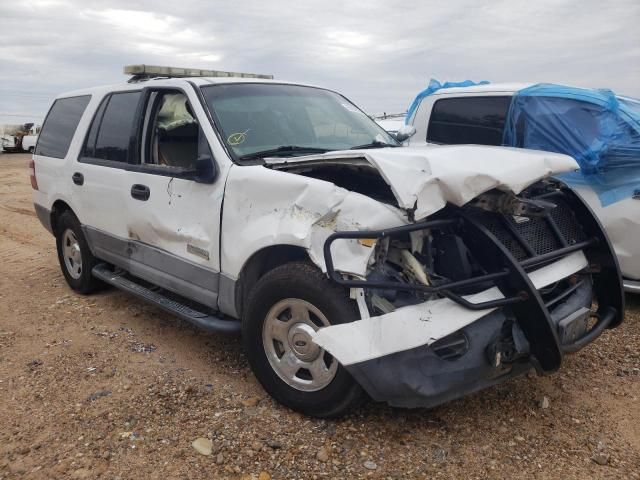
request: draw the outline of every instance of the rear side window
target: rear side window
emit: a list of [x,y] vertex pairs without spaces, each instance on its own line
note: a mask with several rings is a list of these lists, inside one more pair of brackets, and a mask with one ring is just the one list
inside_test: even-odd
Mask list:
[[427,134],[427,141],[442,144],[466,144],[501,145],[506,118],[512,97],[508,96],[488,96],[486,97],[469,97],[440,99],[435,102],[430,118]]
[[35,154],[49,157],[60,158],[64,158],[67,153],[74,134],[81,118],[90,100],[91,96],[85,96],[57,99],[52,106],[46,118],[40,134],[38,140]]
[[102,102],[95,115],[86,140],[82,156],[88,158],[106,160],[125,163],[128,161],[135,125],[136,113],[141,92],[132,92],[114,93]]

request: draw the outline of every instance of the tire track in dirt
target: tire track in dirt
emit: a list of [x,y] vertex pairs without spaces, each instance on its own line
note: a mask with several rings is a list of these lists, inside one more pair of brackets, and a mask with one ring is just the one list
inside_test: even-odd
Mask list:
[[14,207],[7,205],[0,204],[0,208],[10,212],[36,217],[36,214],[34,210],[30,210],[25,208],[18,207]]
[[[54,238],[27,212],[32,206],[24,159],[0,157],[0,298],[0,406],[0,478],[150,478],[255,478],[262,469],[275,478],[628,478],[640,480],[640,431],[637,425],[640,409],[640,301],[628,297],[627,321],[617,330],[604,333],[599,340],[575,356],[569,357],[560,372],[548,377],[524,377],[429,411],[396,410],[371,403],[349,417],[337,420],[307,419],[280,406],[263,392],[248,368],[237,338],[202,333],[152,306],[116,290],[107,290],[86,298],[68,289],[57,262]],[[208,458],[197,453],[191,445],[201,435],[211,439],[216,453]],[[328,449],[332,460],[323,463],[315,457],[320,447]],[[365,458],[376,461],[377,472],[368,471],[362,465]],[[539,404],[546,397],[547,409]]]
[[[3,238],[8,239],[20,244],[29,245],[32,251],[35,246],[37,251],[54,245],[53,237],[41,226],[33,209],[28,195],[12,195],[10,203],[5,201],[0,203],[0,240]],[[5,193],[0,195],[0,200],[6,200],[9,195]]]
[[[37,236],[31,236],[26,233],[19,232],[15,230],[9,230],[5,228],[0,228],[0,239],[5,239],[12,242],[23,246],[29,251],[34,251],[33,247],[35,247],[36,251],[40,251],[45,246],[40,242],[35,241],[41,238]],[[48,246],[51,246],[51,242],[53,239],[53,237],[49,237],[50,241]],[[0,224],[5,223],[4,219],[0,218]]]
[[34,249],[31,245],[12,238],[14,235],[7,235],[8,232],[0,231],[0,269],[3,273],[4,279],[12,279],[21,282],[29,279],[36,274],[48,281],[59,276],[59,269],[56,263],[52,261],[52,257],[50,252],[44,252]]

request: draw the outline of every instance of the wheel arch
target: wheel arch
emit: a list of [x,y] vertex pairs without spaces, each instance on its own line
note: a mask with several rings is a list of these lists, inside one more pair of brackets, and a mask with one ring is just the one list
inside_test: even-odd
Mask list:
[[61,217],[64,212],[69,211],[77,216],[71,207],[64,200],[58,199],[53,204],[51,210],[50,218],[51,222],[51,226],[54,236],[57,236],[58,232],[57,230],[60,217]]
[[311,261],[308,253],[306,249],[300,246],[288,244],[279,244],[265,247],[253,253],[243,265],[235,285],[235,306],[238,317],[242,319],[248,297],[251,290],[258,280],[268,272],[279,266],[289,262],[298,261]]

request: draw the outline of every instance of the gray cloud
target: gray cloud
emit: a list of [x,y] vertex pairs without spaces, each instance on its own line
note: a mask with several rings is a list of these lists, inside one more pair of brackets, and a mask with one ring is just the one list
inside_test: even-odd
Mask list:
[[441,80],[542,81],[590,87],[607,87],[624,94],[640,97],[640,38],[636,30],[640,15],[640,2],[631,0],[606,3],[591,0],[539,1],[502,0],[483,3],[477,1],[409,2],[397,0],[371,0],[365,3],[328,0],[298,2],[243,0],[224,2],[184,0],[178,2],[132,1],[86,1],[33,0],[2,5],[0,26],[0,123],[28,121],[8,114],[42,116],[55,94],[83,87],[125,81],[121,71],[124,64],[140,63],[273,73],[277,78],[321,85],[340,91],[369,112],[402,111],[432,76]]

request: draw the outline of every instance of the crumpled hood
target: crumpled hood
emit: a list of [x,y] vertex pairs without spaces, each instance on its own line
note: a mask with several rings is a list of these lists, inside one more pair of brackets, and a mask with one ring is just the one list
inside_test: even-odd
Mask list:
[[517,194],[530,185],[548,176],[578,169],[578,164],[569,156],[546,152],[511,148],[468,145],[446,146],[431,145],[429,146],[338,151],[318,155],[290,158],[267,158],[264,163],[280,168],[285,165],[302,165],[306,163],[333,162],[360,163],[364,160],[376,168],[391,188],[400,206],[405,209],[415,209],[414,215],[416,220],[424,218],[443,208],[448,203],[461,206],[490,189],[496,189]]

